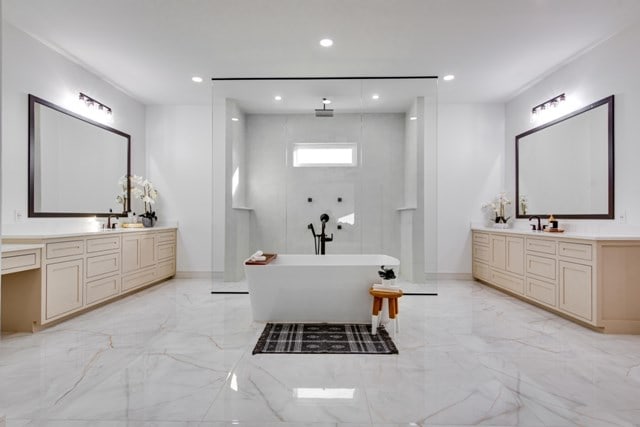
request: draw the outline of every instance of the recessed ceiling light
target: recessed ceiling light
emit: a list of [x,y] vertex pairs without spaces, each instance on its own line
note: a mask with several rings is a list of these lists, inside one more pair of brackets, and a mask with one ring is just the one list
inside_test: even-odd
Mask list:
[[413,121],[418,119],[417,118],[416,116],[410,116],[410,118],[409,119]]
[[334,43],[332,39],[326,38],[321,40],[320,41],[320,45],[324,47],[331,47],[333,44]]
[[331,104],[331,100],[327,99],[328,98],[323,98],[323,99],[322,103],[325,104]]
[[377,100],[379,99],[379,95],[377,94],[373,94],[372,97],[373,100]]
[[278,95],[277,95],[273,98],[277,101],[281,101],[282,100],[282,96]]
[[200,83],[203,81],[203,78],[199,76],[193,76],[192,79],[193,82]]
[[232,117],[231,120],[235,122],[239,121],[240,120],[236,117]]
[[443,78],[444,81],[450,81],[455,79],[455,76],[451,74],[447,74],[449,75],[445,75]]

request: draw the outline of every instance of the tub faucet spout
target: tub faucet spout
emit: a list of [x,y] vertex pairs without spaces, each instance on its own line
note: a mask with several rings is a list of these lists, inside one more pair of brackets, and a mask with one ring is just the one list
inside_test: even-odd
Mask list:
[[[320,253],[321,255],[325,255],[325,243],[333,241],[333,234],[332,232],[331,237],[328,237],[325,232],[326,221],[322,221],[322,228],[320,236],[319,234],[320,242]],[[328,214],[327,216],[327,221],[328,219]]]

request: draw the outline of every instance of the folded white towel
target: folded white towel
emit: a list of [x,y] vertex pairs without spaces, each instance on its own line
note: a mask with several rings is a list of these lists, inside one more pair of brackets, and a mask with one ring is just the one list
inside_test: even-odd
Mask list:
[[400,288],[399,285],[391,285],[377,284],[373,284],[372,288],[373,287],[375,289],[393,289],[395,290]]
[[251,261],[266,261],[266,256],[253,256],[251,259]]
[[259,257],[263,255],[263,252],[260,250],[257,251],[249,257],[252,259],[255,257]]

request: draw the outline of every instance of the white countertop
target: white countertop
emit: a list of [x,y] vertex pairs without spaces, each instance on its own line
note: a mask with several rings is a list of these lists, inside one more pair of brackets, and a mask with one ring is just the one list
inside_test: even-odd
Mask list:
[[[47,239],[56,238],[79,237],[93,236],[128,233],[136,233],[153,231],[174,230],[178,228],[175,226],[153,226],[155,227],[143,228],[122,228],[98,230],[80,231],[52,231],[34,230],[32,234],[28,229],[18,234],[2,234],[2,240],[25,239]],[[10,245],[3,245],[3,253],[4,251],[4,247]]]
[[3,244],[1,248],[1,252],[4,254],[7,253],[36,249],[41,249],[45,246],[42,244]]
[[503,229],[476,225],[472,225],[471,229],[474,231],[484,231],[488,232],[541,237],[589,240],[619,240],[640,241],[640,233],[636,233],[620,230],[620,232],[613,231],[591,232],[577,232],[573,231],[557,232],[550,232],[511,228]]

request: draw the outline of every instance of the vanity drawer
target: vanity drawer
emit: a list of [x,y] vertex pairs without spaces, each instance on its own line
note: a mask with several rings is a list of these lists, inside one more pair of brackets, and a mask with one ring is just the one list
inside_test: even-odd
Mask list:
[[473,235],[473,243],[476,244],[489,245],[489,234],[484,233],[474,232]]
[[40,266],[40,250],[21,254],[15,254],[2,256],[2,274],[6,274],[10,273],[39,268]]
[[556,254],[556,242],[553,240],[530,238],[528,237],[526,240],[526,250],[529,251],[539,252],[554,255]]
[[532,278],[527,278],[526,295],[535,300],[554,307],[557,307],[557,287],[555,284]]
[[104,300],[119,293],[120,287],[120,276],[115,276],[86,283],[85,296],[86,300],[85,304],[88,305]]
[[52,243],[46,243],[46,256],[48,259],[59,258],[67,256],[78,255],[82,255],[84,252],[84,247],[85,245],[83,240],[76,240],[72,241],[68,241]]
[[524,279],[517,277],[512,276],[492,269],[490,272],[490,277],[489,281],[494,284],[498,286],[519,294],[524,294]]
[[110,236],[108,237],[89,239],[87,241],[87,253],[97,252],[111,250],[116,250],[120,248],[120,236]]
[[162,243],[175,242],[176,238],[176,234],[174,230],[169,232],[162,232],[157,234],[157,241],[158,243]]
[[158,263],[158,268],[157,266],[158,274],[158,279],[162,278],[169,277],[175,274],[175,260],[171,259],[172,260],[165,261]]
[[473,276],[479,279],[485,280],[489,280],[490,278],[490,273],[489,266],[486,264],[475,261],[473,263]]
[[560,241],[558,245],[558,251],[560,256],[573,258],[585,260],[592,260],[592,245],[588,244],[572,243]]
[[489,262],[490,256],[489,247],[487,246],[481,246],[474,244],[473,247],[473,256],[474,260],[477,260],[483,262]]
[[110,273],[116,273],[120,271],[120,252],[111,254],[89,257],[86,260],[86,277],[89,278]]
[[175,245],[172,243],[166,243],[168,244],[164,244],[158,245],[158,260],[162,260],[171,258],[175,257]]
[[526,259],[526,270],[528,274],[532,274],[546,278],[555,281],[557,277],[556,259],[527,254]]
[[126,276],[122,278],[122,290],[123,292],[134,288],[148,284],[156,280],[157,276],[157,272],[155,266],[154,268],[142,271]]

